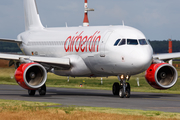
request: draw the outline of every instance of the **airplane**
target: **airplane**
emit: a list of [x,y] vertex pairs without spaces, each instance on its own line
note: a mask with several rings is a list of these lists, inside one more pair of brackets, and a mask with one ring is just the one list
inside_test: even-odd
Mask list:
[[111,26],[94,26],[82,27],[84,26],[74,27],[46,28],[42,25],[37,8],[36,1],[34,0],[24,0],[25,18],[25,31],[17,36],[17,39],[0,39],[0,41],[17,43],[19,47],[24,55],[17,55],[0,53],[0,59],[9,60],[9,66],[14,64],[16,69],[14,77],[17,83],[23,88],[28,90],[28,95],[34,96],[36,91],[38,91],[40,95],[46,95],[46,87],[47,73],[50,72],[60,76],[83,77],[100,77],[117,76],[119,82],[115,82],[112,87],[112,91],[113,95],[119,95],[120,98],[130,98],[131,88],[128,82],[131,76],[141,73],[145,71],[145,77],[147,82],[153,87],[161,90],[168,89],[174,86],[178,78],[177,70],[170,64],[165,62],[179,57],[180,57],[180,53],[172,53],[153,55],[153,49],[142,32],[135,28],[123,25]]

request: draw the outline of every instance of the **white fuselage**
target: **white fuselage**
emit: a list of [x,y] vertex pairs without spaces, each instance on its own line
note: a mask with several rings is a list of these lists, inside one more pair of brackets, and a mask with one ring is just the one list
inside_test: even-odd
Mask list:
[[[140,44],[139,40],[146,39],[143,33],[136,29],[131,27],[125,26],[107,26],[105,27],[97,26],[95,27],[77,27],[55,28],[45,28],[41,30],[30,30],[20,34],[18,37],[18,40],[22,40],[23,42],[20,46],[21,50],[27,55],[31,55],[49,57],[65,58],[69,58],[72,67],[68,70],[54,69],[53,72],[58,75],[69,76],[86,76],[88,77],[105,76],[130,75],[138,74],[144,71],[151,65],[152,59],[153,51],[151,47],[148,43],[146,44]],[[138,43],[136,44],[129,44],[127,40],[136,40],[132,43]],[[121,39],[125,39],[125,44],[120,45]],[[119,38],[119,42],[117,41]]]

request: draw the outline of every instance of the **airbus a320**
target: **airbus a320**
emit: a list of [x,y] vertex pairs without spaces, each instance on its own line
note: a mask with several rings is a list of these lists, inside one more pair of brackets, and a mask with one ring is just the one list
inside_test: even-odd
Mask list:
[[11,42],[17,43],[24,55],[0,54],[0,59],[10,60],[9,65],[15,65],[16,70],[15,73],[15,79],[20,86],[28,90],[28,94],[32,96],[38,90],[40,95],[46,95],[46,88],[47,72],[51,72],[60,76],[83,77],[100,77],[117,76],[119,82],[114,83],[112,87],[112,91],[114,95],[119,95],[120,98],[130,98],[130,84],[126,81],[129,81],[131,76],[146,71],[145,77],[148,83],[153,87],[157,89],[168,89],[174,86],[177,81],[178,75],[177,70],[172,65],[165,62],[174,58],[180,57],[180,53],[164,54],[153,55],[153,51],[151,46],[146,39],[145,35],[142,32],[135,28],[123,25],[113,26],[105,26],[71,27],[49,28],[45,28],[41,23],[35,0],[24,0],[25,16],[25,32],[19,34],[16,39],[0,39],[0,41]]

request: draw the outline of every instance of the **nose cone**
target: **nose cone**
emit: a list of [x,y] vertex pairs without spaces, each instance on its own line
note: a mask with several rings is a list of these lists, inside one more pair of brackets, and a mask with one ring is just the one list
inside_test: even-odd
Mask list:
[[139,47],[135,50],[132,52],[132,65],[134,66],[133,68],[138,72],[142,72],[148,69],[152,62],[152,58],[153,52],[151,47],[149,46],[141,46]]

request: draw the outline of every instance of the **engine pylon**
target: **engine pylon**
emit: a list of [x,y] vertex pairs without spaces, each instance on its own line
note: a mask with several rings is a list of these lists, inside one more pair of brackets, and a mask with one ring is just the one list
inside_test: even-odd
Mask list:
[[88,11],[94,11],[94,9],[89,9],[88,6],[88,2],[89,1],[85,0],[84,9],[85,7],[84,15],[83,26],[89,26],[88,13]]

